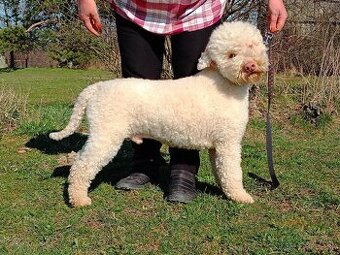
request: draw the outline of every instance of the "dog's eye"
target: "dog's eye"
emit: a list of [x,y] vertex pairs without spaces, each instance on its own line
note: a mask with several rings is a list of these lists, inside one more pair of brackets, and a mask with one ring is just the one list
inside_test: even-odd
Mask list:
[[234,53],[229,53],[228,56],[229,59],[233,58],[237,55]]

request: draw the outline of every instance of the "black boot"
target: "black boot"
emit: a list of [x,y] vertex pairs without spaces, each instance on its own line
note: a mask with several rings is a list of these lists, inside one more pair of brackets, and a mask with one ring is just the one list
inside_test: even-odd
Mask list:
[[128,176],[122,179],[116,183],[116,187],[117,189],[128,190],[134,190],[143,188],[144,186],[150,182],[153,182],[158,183],[159,167],[166,164],[164,159],[163,159],[160,155],[158,159],[150,159],[152,160],[142,162],[134,163],[134,171]]
[[144,186],[152,180],[156,179],[158,171],[160,165],[165,164],[165,160],[160,156],[160,150],[161,144],[156,141],[148,139],[143,139],[143,143],[141,145],[133,144],[134,149],[133,168],[133,173],[117,182],[116,187],[117,189],[128,190],[142,189]]
[[174,165],[171,169],[169,186],[168,195],[166,198],[167,201],[172,202],[188,203],[192,201],[197,195],[195,182],[196,182],[195,176],[196,174],[196,167],[191,165]]
[[143,173],[139,172],[135,172],[117,182],[116,184],[116,188],[118,189],[125,190],[134,190],[143,188],[146,184],[150,182],[150,177],[147,175]]
[[171,157],[170,164],[170,181],[168,190],[168,194],[166,200],[170,202],[175,202],[188,203],[192,201],[197,195],[196,188],[196,175],[200,164],[199,157],[199,152],[194,150],[187,150],[170,148],[170,153]]

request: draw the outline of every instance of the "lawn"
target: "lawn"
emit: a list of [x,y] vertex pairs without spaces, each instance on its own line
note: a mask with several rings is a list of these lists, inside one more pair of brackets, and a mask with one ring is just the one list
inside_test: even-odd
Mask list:
[[[251,172],[268,179],[265,149],[265,125],[263,116],[251,117],[243,144],[242,163],[245,187],[257,201],[250,205],[238,204],[227,199],[215,184],[206,151],[201,152],[201,167],[198,178],[199,196],[190,204],[171,204],[164,201],[167,171],[165,167],[160,173],[160,184],[148,186],[140,191],[125,192],[114,189],[114,183],[130,172],[131,144],[126,142],[117,157],[101,172],[92,185],[90,195],[93,203],[89,207],[78,209],[70,208],[67,202],[66,184],[69,167],[67,160],[68,153],[79,150],[87,137],[80,132],[61,142],[53,142],[47,138],[48,132],[62,128],[67,122],[72,110],[72,103],[81,89],[96,81],[112,78],[112,73],[94,70],[42,69],[27,69],[4,72],[0,72],[0,86],[9,87],[27,97],[26,113],[18,120],[15,128],[0,135],[0,254],[198,254],[210,255],[225,254],[339,254],[340,236],[339,227],[340,181],[340,120],[336,115],[319,128],[295,118],[290,118],[288,109],[278,106],[289,104],[295,99],[278,94],[274,107],[273,134],[275,168],[282,186],[272,192],[247,175]],[[162,150],[168,160],[167,150],[165,146]],[[80,131],[87,131],[85,122]],[[283,78],[278,80],[278,89],[281,85]]]

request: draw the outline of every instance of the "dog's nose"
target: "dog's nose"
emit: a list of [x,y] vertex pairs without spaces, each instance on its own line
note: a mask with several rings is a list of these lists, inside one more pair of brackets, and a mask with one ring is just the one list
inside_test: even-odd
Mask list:
[[250,61],[246,63],[245,62],[244,69],[245,72],[250,74],[255,72],[257,67],[257,65],[255,61]]

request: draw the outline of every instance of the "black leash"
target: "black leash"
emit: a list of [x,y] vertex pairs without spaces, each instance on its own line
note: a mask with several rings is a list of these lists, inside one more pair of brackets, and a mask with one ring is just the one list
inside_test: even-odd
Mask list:
[[269,67],[267,74],[267,87],[268,91],[267,98],[268,102],[266,116],[266,146],[267,158],[269,173],[272,181],[268,181],[261,177],[253,173],[248,173],[248,175],[256,180],[261,183],[269,185],[271,190],[276,189],[280,184],[276,176],[274,166],[273,155],[272,150],[273,152],[272,139],[272,132],[270,115],[270,111],[272,100],[273,95],[274,79],[274,69],[272,61],[272,50],[271,43],[273,36],[273,34],[269,32],[266,32],[264,38],[264,44],[268,47],[268,51]]
[[266,145],[267,157],[269,172],[271,179],[271,189],[276,189],[280,184],[277,178],[275,173],[273,157],[272,134],[271,122],[270,115],[270,111],[272,100],[273,95],[274,79],[274,67],[272,61],[272,52],[271,41],[273,37],[273,34],[269,32],[266,32],[264,40],[264,44],[268,47],[269,69],[267,75],[267,81],[268,95],[267,97],[268,103],[266,115]]

